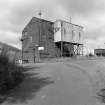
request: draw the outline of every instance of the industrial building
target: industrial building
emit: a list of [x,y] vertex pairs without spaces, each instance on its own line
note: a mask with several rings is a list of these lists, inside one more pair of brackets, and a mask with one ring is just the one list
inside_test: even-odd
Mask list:
[[82,55],[83,53],[83,27],[78,25],[73,24],[62,20],[58,20],[54,22],[54,30],[55,28],[54,36],[54,42],[57,47],[60,48],[61,55],[63,56],[67,56]]
[[43,19],[35,17],[33,17],[29,23],[26,26],[23,30],[22,32],[22,36],[21,40],[22,44],[22,60],[26,62],[35,62],[39,61],[39,59],[49,58],[62,57],[62,56],[64,57],[69,56],[69,57],[77,55],[82,55],[83,53],[83,27],[78,25],[73,24],[62,20],[57,20],[54,22],[53,22]]
[[105,56],[105,49],[94,49],[94,54],[98,56]]

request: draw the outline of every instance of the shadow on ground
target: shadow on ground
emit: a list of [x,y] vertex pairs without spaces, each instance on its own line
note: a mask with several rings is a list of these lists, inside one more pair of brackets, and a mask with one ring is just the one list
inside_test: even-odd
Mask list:
[[[23,82],[17,87],[13,90],[12,89],[6,98],[6,100],[10,103],[19,103],[17,102],[21,103],[19,102],[23,103],[27,101],[27,100],[31,100],[31,99],[35,98],[37,92],[39,92],[44,86],[54,83],[54,81],[52,81],[50,77],[45,77],[47,78],[43,77],[40,77],[39,73],[35,73],[35,72],[36,71],[32,72],[29,71],[34,69],[35,71],[35,68],[30,68],[30,67],[24,71],[25,75],[25,78]],[[5,98],[4,99],[5,101]]]

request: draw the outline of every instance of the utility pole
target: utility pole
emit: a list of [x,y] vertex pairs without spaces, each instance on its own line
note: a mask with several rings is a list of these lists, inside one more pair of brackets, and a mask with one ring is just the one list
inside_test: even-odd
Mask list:
[[82,57],[84,54],[84,50],[83,52],[84,48],[84,45],[82,45]]

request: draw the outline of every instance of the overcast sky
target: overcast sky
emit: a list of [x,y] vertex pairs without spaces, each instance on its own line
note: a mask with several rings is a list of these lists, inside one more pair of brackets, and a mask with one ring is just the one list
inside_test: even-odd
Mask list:
[[72,18],[72,23],[79,24],[77,25],[82,25],[84,28],[84,42],[86,47],[90,49],[99,48],[105,48],[104,41],[105,43],[105,0],[0,0],[0,41],[4,42],[17,47],[20,48],[21,46],[19,39],[21,36],[21,31],[33,16],[37,16],[39,10],[41,9],[43,13],[43,18],[48,19],[52,21],[55,21],[55,19],[63,19],[69,21],[71,16]]

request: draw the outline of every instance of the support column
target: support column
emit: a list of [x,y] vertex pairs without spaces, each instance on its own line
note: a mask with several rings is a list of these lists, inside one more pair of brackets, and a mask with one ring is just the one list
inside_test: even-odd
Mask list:
[[61,41],[61,57],[63,57],[63,41]]
[[83,48],[84,46],[82,44],[82,57],[83,55]]
[[63,22],[61,20],[61,57],[63,57]]
[[33,48],[33,54],[34,62],[35,64],[35,59],[36,57],[35,52],[35,48]]

